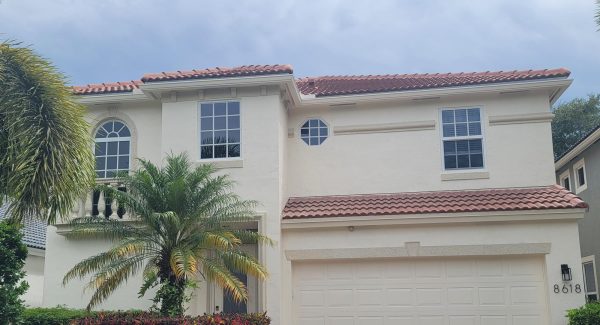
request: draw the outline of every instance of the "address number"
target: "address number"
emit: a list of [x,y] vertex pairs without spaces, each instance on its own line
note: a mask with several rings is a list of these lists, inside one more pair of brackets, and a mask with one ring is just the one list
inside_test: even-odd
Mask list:
[[555,284],[554,287],[554,293],[559,294],[561,293],[566,294],[575,292],[576,293],[580,293],[582,292],[581,285],[579,284],[574,285],[570,284],[564,284],[563,283],[562,288],[557,284]]

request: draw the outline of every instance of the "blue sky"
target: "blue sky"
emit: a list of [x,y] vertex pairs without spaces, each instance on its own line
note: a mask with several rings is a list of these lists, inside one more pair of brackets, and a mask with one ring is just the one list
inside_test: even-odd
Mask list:
[[72,84],[80,84],[138,79],[145,73],[152,72],[250,64],[288,63],[293,65],[296,77],[341,74],[425,73],[567,67],[571,70],[574,83],[562,99],[569,99],[600,91],[600,33],[593,19],[595,7],[594,0],[498,0],[346,1],[295,1],[289,0],[221,1],[61,0],[0,0],[0,39],[17,40],[30,45],[43,56],[53,61],[58,68],[68,76]]

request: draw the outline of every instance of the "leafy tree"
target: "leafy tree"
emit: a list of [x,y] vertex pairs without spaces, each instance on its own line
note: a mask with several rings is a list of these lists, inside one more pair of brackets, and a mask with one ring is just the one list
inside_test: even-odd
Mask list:
[[247,291],[243,283],[235,276],[235,272],[247,273],[263,280],[267,275],[267,271],[256,259],[243,252],[240,248],[241,243],[272,243],[268,238],[250,230],[238,229],[234,223],[253,220],[255,202],[242,200],[231,192],[233,184],[228,175],[216,176],[214,167],[208,164],[193,168],[186,154],[167,156],[165,167],[160,168],[148,161],[140,160],[141,168],[130,175],[123,176],[121,180],[128,192],[104,186],[99,188],[128,209],[135,223],[95,217],[86,217],[73,220],[73,231],[67,235],[72,238],[103,238],[113,240],[117,243],[109,250],[79,262],[64,276],[63,285],[75,278],[83,279],[87,274],[93,274],[87,287],[95,289],[87,308],[92,308],[108,297],[114,290],[131,276],[141,272],[144,280],[140,293],[141,297],[150,287],[159,286],[154,300],[161,303],[160,312],[164,315],[182,315],[186,287],[193,283],[199,274],[225,288],[238,301],[247,299]]
[[24,265],[27,254],[27,248],[21,241],[22,235],[16,225],[12,225],[2,221],[0,224],[0,324],[17,324],[24,309],[23,302],[20,297],[28,289],[29,285],[23,280],[25,273],[22,269]]
[[16,222],[27,216],[34,216],[52,223],[60,216],[66,215],[74,204],[94,184],[94,162],[91,137],[88,133],[89,127],[84,118],[84,108],[73,101],[70,88],[65,85],[65,78],[47,61],[39,56],[30,49],[14,43],[1,42],[0,49],[0,201],[7,197],[10,202],[10,215]]
[[599,31],[600,29],[600,0],[596,0],[596,4],[597,6],[595,18],[596,22],[599,27]]
[[555,116],[552,122],[552,134],[555,158],[559,157],[578,141],[580,140],[592,130],[600,124],[600,94],[590,95],[586,98],[577,98],[565,103],[558,105],[554,110]]

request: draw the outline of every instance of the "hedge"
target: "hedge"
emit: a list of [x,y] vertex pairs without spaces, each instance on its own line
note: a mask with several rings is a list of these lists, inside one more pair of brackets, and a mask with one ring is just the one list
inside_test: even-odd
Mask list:
[[89,313],[83,310],[69,309],[61,307],[55,308],[33,308],[27,309],[23,315],[24,324],[47,325],[123,325],[127,324],[148,325],[176,325],[180,324],[189,325],[270,325],[270,319],[265,313],[245,314],[220,314],[206,315],[194,317],[187,316],[183,317],[163,317],[155,313],[136,311],[100,312],[93,312]]
[[569,320],[569,325],[585,325],[600,324],[600,303],[594,302],[596,303],[589,303],[579,308],[570,310],[568,311],[567,316]]

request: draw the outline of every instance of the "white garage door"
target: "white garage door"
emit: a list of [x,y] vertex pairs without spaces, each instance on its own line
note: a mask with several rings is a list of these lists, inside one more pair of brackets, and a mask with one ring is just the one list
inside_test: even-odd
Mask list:
[[495,257],[489,258],[406,259],[302,262],[293,262],[294,293],[293,297],[296,325],[414,325],[534,325],[547,323],[547,307],[543,261],[540,257]]

